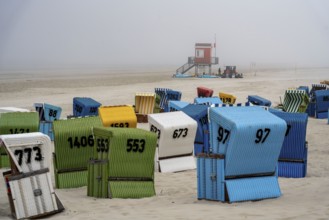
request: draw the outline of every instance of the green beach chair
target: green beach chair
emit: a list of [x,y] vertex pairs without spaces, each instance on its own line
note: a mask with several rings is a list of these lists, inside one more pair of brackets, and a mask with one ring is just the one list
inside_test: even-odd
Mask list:
[[155,195],[154,180],[154,158],[157,140],[157,136],[155,133],[135,128],[107,128],[95,127],[93,130],[95,140],[95,144],[93,152],[93,156],[88,166],[88,187],[87,196],[103,198],[135,198],[150,197]]
[[309,103],[309,98],[306,92],[307,91],[301,90],[289,89],[285,91],[285,93],[283,105],[283,110],[287,112],[298,112],[302,113],[306,112],[307,107]]
[[[0,133],[1,135],[6,134],[13,134],[28,133],[35,132],[39,131],[39,116],[37,112],[7,112],[5,113],[0,113]],[[0,168],[9,167],[10,167],[9,158],[6,151],[2,148],[0,148]]]
[[56,188],[73,188],[87,185],[87,168],[88,162],[93,153],[94,139],[92,133],[92,126],[102,126],[102,122],[98,116],[93,116],[91,117],[75,118],[64,120],[57,120],[53,122],[54,138],[54,152],[53,157],[55,181]]

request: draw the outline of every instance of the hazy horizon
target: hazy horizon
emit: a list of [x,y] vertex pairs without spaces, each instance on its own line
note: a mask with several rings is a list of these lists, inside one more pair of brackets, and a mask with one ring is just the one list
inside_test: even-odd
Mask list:
[[308,67],[329,67],[329,1],[321,0],[310,1],[304,0],[251,0],[247,1],[239,0],[232,1],[226,0],[209,0],[201,1],[189,0],[172,1],[133,0],[113,1],[99,0],[95,1],[81,0],[58,1],[14,0],[8,1],[0,0],[0,72],[11,70],[64,69],[80,69],[89,68],[102,69],[126,67],[126,68],[163,66],[177,68],[187,62],[187,58],[194,55],[194,45],[199,42],[216,44],[216,54],[219,59],[219,66],[232,65],[247,69],[251,63],[256,63],[256,68],[269,67],[297,68]]

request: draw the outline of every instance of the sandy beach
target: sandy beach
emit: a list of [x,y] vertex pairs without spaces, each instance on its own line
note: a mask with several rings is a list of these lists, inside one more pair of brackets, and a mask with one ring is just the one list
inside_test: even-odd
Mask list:
[[[93,219],[253,219],[329,219],[329,127],[327,119],[317,119],[309,117],[307,130],[308,152],[307,177],[302,179],[279,178],[282,196],[275,199],[270,199],[253,202],[241,202],[231,204],[197,199],[197,185],[196,170],[176,173],[155,173],[155,180],[156,196],[150,198],[136,199],[98,199],[87,196],[87,187],[71,189],[55,189],[57,195],[65,207],[63,212],[50,217],[49,219],[68,219],[72,220]],[[244,79],[200,79],[196,78],[182,79],[171,78],[174,69],[162,67],[158,69],[119,70],[76,71],[50,72],[5,72],[0,74],[0,98],[2,107],[15,107],[33,109],[33,104],[37,102],[44,102],[62,107],[61,119],[72,113],[72,101],[74,97],[90,97],[105,105],[134,104],[134,97],[136,92],[153,92],[155,87],[169,88],[181,91],[183,101],[194,102],[197,86],[203,86],[213,89],[216,96],[221,92],[230,93],[236,96],[238,103],[247,102],[247,95],[258,95],[272,101],[272,106],[279,105],[286,89],[301,86],[310,86],[323,80],[329,80],[329,69],[321,68],[261,70],[249,72],[244,72]],[[11,215],[4,180],[0,179],[0,219],[11,219]],[[138,127],[147,128],[147,124],[139,124]]]

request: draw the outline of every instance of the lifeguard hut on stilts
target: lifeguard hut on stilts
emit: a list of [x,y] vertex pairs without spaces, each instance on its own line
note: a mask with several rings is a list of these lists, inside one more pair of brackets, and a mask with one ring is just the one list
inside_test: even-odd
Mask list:
[[196,43],[195,46],[195,56],[193,57],[188,57],[188,62],[176,70],[176,74],[174,74],[174,77],[180,78],[191,77],[193,76],[185,73],[188,71],[194,67],[195,67],[195,76],[197,76],[203,78],[211,78],[216,77],[216,75],[212,75],[211,70],[212,65],[214,65],[218,64],[218,57],[212,57],[212,44],[210,43]]

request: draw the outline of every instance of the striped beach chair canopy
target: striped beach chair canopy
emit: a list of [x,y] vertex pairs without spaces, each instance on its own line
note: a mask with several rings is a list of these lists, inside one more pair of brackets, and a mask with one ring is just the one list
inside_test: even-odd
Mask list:
[[136,128],[137,126],[137,118],[133,107],[132,106],[124,105],[121,105],[117,106],[103,106],[99,108],[99,115],[103,124],[103,126],[108,127],[115,127]]
[[200,86],[201,87],[197,87],[197,97],[212,97],[213,93],[213,90],[212,89]]
[[98,115],[98,109],[101,105],[102,104],[93,99],[88,97],[74,97],[73,100],[73,115],[74,117],[89,116],[93,116]]
[[223,103],[228,104],[234,104],[236,100],[236,97],[234,95],[226,93],[220,92],[219,93],[219,97]]
[[18,219],[42,217],[57,213],[63,210],[64,208],[58,199],[54,191],[49,170],[51,157],[51,143],[49,137],[39,132],[34,132],[36,133],[3,135],[0,136],[0,146],[5,149],[10,156],[12,163],[11,170],[4,173],[4,176],[7,184],[8,196],[13,216]]
[[57,120],[53,122],[54,136],[55,134],[54,143],[54,152],[53,157],[56,188],[73,188],[87,185],[87,168],[88,162],[93,153],[94,141],[92,131],[92,127],[97,126],[102,126],[99,116],[93,116],[89,117],[75,118],[63,120]]
[[[37,112],[11,112],[7,111],[9,112],[0,113],[0,134],[18,134],[23,133],[38,132],[39,130],[39,117]],[[9,167],[9,159],[5,150],[4,149],[0,149],[0,167]],[[11,109],[15,111],[17,110],[13,109]]]
[[286,122],[260,107],[255,106],[251,107],[209,108],[210,130],[210,142],[213,154],[207,155],[200,155],[198,159],[198,198],[234,202],[238,201],[255,200],[277,197],[281,195],[277,177],[275,173],[277,163],[286,131]]
[[95,127],[93,130],[95,141],[95,145],[93,151],[93,155],[88,168],[88,196],[107,198],[136,198],[149,197],[155,195],[154,180],[154,160],[157,138],[155,133],[135,128],[107,128]]
[[150,114],[154,112],[156,95],[155,93],[136,93],[135,96],[135,111],[136,113],[145,114]]
[[156,153],[156,170],[163,172],[173,172],[186,170],[191,169],[195,169],[195,164],[193,156],[193,149],[194,143],[197,127],[197,122],[190,117],[184,113],[180,111],[165,113],[157,114],[152,114],[148,115],[148,119],[150,127],[150,131],[156,133],[158,138],[158,147]]
[[180,91],[176,91],[171,89],[165,88],[155,88],[155,93],[159,95],[160,97],[160,108],[164,110],[165,112],[169,112],[169,107],[168,102],[171,100],[176,101],[180,101],[181,99],[182,94]]
[[287,112],[299,112],[304,113],[306,110],[309,103],[309,98],[306,93],[306,91],[302,90],[301,90],[290,89],[285,91],[284,99],[283,104],[283,110]]

